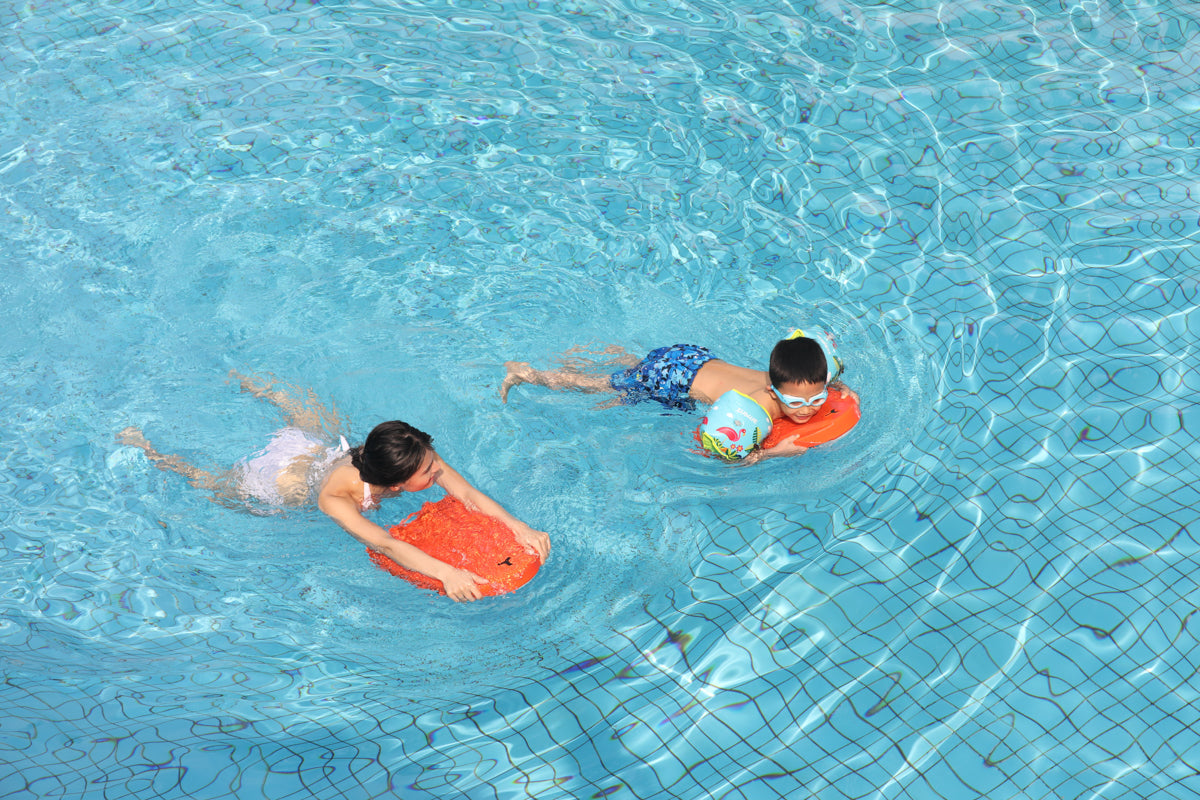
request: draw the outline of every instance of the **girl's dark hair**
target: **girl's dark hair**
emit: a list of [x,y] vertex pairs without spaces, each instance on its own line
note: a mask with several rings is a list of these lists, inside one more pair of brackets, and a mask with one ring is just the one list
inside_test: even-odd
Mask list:
[[769,377],[773,386],[778,387],[790,382],[809,383],[823,383],[828,380],[829,372],[825,354],[818,342],[812,338],[801,337],[779,341],[772,350],[769,366]]
[[392,486],[406,481],[416,473],[428,453],[434,449],[431,436],[401,421],[388,421],[378,425],[370,432],[364,444],[350,450],[352,464],[358,470],[361,481],[376,486]]

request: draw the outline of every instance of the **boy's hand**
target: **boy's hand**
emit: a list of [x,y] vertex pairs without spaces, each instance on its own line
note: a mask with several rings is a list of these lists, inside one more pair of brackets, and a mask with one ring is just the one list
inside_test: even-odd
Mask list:
[[544,563],[550,551],[550,542],[548,534],[523,525],[514,531],[517,542],[522,545],[526,552],[532,554],[537,554]]
[[857,402],[859,401],[859,396],[847,386],[839,381],[834,381],[829,384],[829,388],[837,389],[840,392],[845,396]]
[[446,595],[456,602],[469,602],[480,599],[483,595],[477,584],[489,584],[488,580],[466,570],[455,568],[441,579]]
[[794,440],[785,440],[768,449],[757,448],[746,457],[735,463],[739,465],[748,465],[757,463],[768,458],[794,456],[805,453],[809,448],[795,443]]
[[767,452],[771,456],[793,456],[805,453],[810,448],[795,443],[795,440],[786,440],[776,445]]

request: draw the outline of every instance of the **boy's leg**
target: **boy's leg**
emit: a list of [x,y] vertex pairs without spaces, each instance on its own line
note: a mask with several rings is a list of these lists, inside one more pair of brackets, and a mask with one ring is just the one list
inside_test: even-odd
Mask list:
[[586,353],[590,356],[606,356],[602,363],[606,366],[634,366],[641,362],[641,358],[628,352],[625,348],[619,345],[608,345],[600,350],[592,350],[582,346],[576,346],[568,349],[561,360],[565,367],[583,368],[596,365],[595,358],[583,358],[578,356],[579,353]]
[[586,373],[570,368],[550,370],[540,370],[532,368],[528,362],[509,361],[505,363],[506,375],[500,389],[500,395],[503,402],[507,402],[508,393],[512,387],[523,384],[531,384],[557,390],[567,390],[597,393],[613,391],[609,376]]
[[241,390],[274,404],[284,414],[288,425],[297,427],[307,432],[325,436],[332,436],[340,430],[340,418],[336,411],[326,408],[310,389],[305,391],[306,397],[302,399],[296,397],[284,390],[275,388],[274,383],[265,381],[253,376],[245,376],[232,369],[229,374],[230,379],[239,380]]
[[116,439],[119,443],[140,448],[144,451],[148,459],[160,469],[177,473],[185,477],[195,487],[216,492],[225,487],[224,476],[219,478],[190,464],[177,455],[158,453],[138,428],[130,426],[117,433]]

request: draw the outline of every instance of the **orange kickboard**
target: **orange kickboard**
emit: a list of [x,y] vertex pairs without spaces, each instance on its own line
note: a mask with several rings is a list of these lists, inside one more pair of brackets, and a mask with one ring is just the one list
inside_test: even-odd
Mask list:
[[828,398],[819,411],[805,423],[799,424],[785,418],[773,419],[771,433],[763,440],[762,447],[767,450],[788,439],[801,446],[810,447],[829,442],[843,435],[853,428],[861,418],[861,414],[858,401],[836,389],[830,389]]
[[[528,582],[539,569],[541,562],[537,555],[527,553],[504,523],[475,510],[470,510],[454,497],[448,495],[436,502],[426,502],[420,510],[388,530],[392,538],[410,543],[431,556],[458,568],[466,569],[488,580],[488,584],[479,586],[483,595],[488,596],[511,592]],[[376,565],[421,588],[431,589],[445,594],[442,582],[423,574],[406,569],[385,556],[368,549],[368,555]]]

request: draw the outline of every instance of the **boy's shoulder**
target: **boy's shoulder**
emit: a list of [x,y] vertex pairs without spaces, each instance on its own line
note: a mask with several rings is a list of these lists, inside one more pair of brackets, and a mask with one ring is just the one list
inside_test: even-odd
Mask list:
[[766,372],[736,365],[715,359],[704,364],[695,376],[690,393],[693,398],[701,402],[711,403],[728,391],[735,390],[759,399],[756,395],[766,391],[769,381]]

